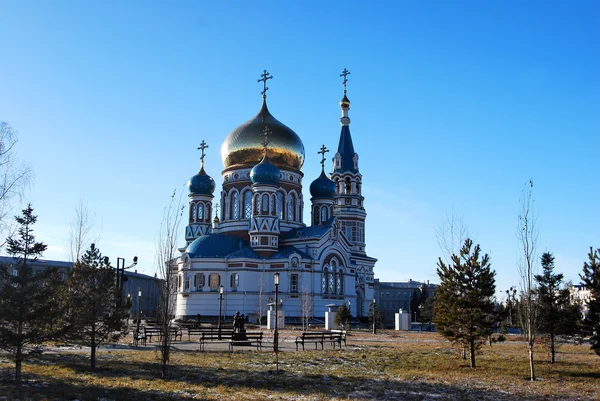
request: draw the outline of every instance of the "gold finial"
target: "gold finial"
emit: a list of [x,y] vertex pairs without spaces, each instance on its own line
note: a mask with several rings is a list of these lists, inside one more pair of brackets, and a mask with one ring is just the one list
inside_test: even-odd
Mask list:
[[343,75],[344,79],[343,81],[344,89],[344,93],[346,93],[346,85],[348,81],[347,79],[347,75],[351,74],[350,73],[345,67],[343,71],[340,75],[342,77]]
[[267,151],[269,142],[268,137],[270,130],[269,130],[267,125],[265,124],[263,131],[264,132],[260,135],[263,136],[263,139],[264,156],[266,159],[267,155]]
[[265,97],[266,99],[266,93],[269,88],[266,86],[267,82],[268,79],[272,79],[274,77],[270,75],[269,74],[265,68],[263,74],[261,74],[261,79],[258,79],[257,82],[263,82],[263,90],[261,93],[264,99]]
[[209,147],[203,139],[200,145],[200,146],[196,149],[201,150],[201,167],[203,168],[204,166],[204,162],[205,154],[204,150]]
[[321,163],[323,171],[324,171],[324,166],[326,158],[325,157],[325,153],[329,152],[329,151],[325,146],[324,144],[323,144],[318,153],[322,155],[322,159],[320,163]]

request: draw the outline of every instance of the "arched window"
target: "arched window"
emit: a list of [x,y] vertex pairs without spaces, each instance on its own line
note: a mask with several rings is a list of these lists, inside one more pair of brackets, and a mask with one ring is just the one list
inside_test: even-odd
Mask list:
[[351,194],[351,182],[349,177],[346,177],[345,182],[345,194]]
[[318,225],[319,223],[319,206],[314,206],[313,209],[313,223],[314,225]]
[[292,221],[294,221],[295,201],[295,196],[294,194],[290,194],[288,201],[287,220]]
[[337,293],[336,288],[337,279],[336,275],[337,271],[337,263],[335,259],[331,259],[331,271],[329,275],[328,288],[328,292],[331,294],[335,294]]
[[321,209],[321,223],[325,224],[324,223],[328,220],[328,211],[326,206],[322,206]]
[[262,195],[261,206],[261,212],[264,214],[268,214],[269,210],[269,198],[268,194],[264,194]]
[[273,193],[270,197],[270,209],[269,207],[270,212],[269,214],[274,216],[275,214],[276,216],[276,210],[275,201],[276,197]]
[[239,210],[239,196],[238,192],[234,192],[234,193],[232,197],[232,204],[231,208],[232,212],[232,219],[239,219],[240,215]]
[[248,189],[244,194],[244,218],[251,218],[252,210],[252,192]]
[[283,220],[284,216],[283,215],[283,196],[281,192],[277,192],[276,209],[276,214],[278,218]]
[[323,273],[321,283],[321,289],[323,294],[327,294],[328,292],[328,283],[330,274],[327,266],[325,266],[323,270]]
[[343,278],[344,278],[343,270],[340,268],[338,272],[337,279],[337,293],[341,295],[344,293],[344,282]]
[[195,222],[196,220],[196,207],[195,203],[191,203],[190,206],[190,222]]
[[198,203],[197,208],[197,221],[203,221],[204,219],[204,206],[202,203]]

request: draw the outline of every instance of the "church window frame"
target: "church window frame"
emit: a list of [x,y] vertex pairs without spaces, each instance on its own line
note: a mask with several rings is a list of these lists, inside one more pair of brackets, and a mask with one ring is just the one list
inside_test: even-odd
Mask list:
[[236,292],[238,287],[239,287],[239,273],[231,273],[230,278],[230,287],[232,291],[232,292]]
[[193,282],[195,291],[202,291],[204,286],[205,286],[205,275],[202,273],[196,273],[195,275],[194,273],[194,278]]
[[343,295],[344,293],[344,272],[342,268],[339,268],[337,278],[336,288],[339,295]]
[[284,218],[284,212],[283,203],[284,195],[283,193],[278,191],[276,195],[276,215],[279,219],[283,220]]
[[200,222],[204,221],[204,204],[200,202],[197,205],[196,221],[200,221]]
[[295,273],[291,273],[293,274],[290,274],[290,281],[289,288],[291,296],[291,298],[297,298],[299,293],[299,274]]
[[269,213],[269,204],[270,206],[269,198],[268,194],[262,194],[261,199],[261,206],[260,211],[263,215]]
[[189,221],[191,222],[195,222],[196,218],[196,204],[193,202],[190,203],[189,216]]
[[349,177],[346,177],[345,180],[345,193],[346,195],[350,195],[352,192],[352,186],[351,181]]
[[239,201],[239,195],[238,191],[234,191],[231,197],[231,218],[235,220],[239,219],[240,218]]
[[244,212],[243,216],[246,220],[247,219],[251,218],[252,214],[252,201],[253,195],[251,191],[247,189],[244,193],[243,197],[244,207]]
[[289,197],[287,207],[287,220],[290,221],[294,221],[295,201],[295,196],[292,192],[292,194],[289,194]]
[[211,292],[217,292],[219,289],[220,284],[221,286],[221,279],[220,274],[216,273],[211,273],[209,276],[209,287]]
[[324,224],[328,219],[328,210],[326,206],[322,206],[320,212],[321,216],[320,217],[321,223]]
[[334,258],[330,262],[330,269],[331,271],[329,276],[328,287],[328,293],[331,294],[337,294],[337,280],[338,282],[337,273],[337,262]]
[[329,272],[329,268],[327,265],[323,268],[323,272],[321,282],[321,290],[323,294],[328,294],[328,290]]
[[185,291],[189,291],[190,289],[191,278],[191,274],[189,273],[185,273],[184,276],[184,286],[183,290]]

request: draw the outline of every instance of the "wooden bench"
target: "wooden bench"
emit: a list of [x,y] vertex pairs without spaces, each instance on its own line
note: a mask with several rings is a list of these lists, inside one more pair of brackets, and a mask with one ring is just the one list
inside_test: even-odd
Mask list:
[[230,350],[233,350],[233,346],[252,346],[256,345],[258,351],[262,346],[263,332],[246,332],[244,333],[233,334],[231,341],[229,344]]
[[298,345],[301,343],[304,351],[305,347],[305,343],[315,343],[315,349],[318,349],[318,344],[321,344],[323,350],[325,342],[333,344],[334,349],[336,343],[339,344],[341,349],[342,334],[338,332],[303,332],[300,336],[296,337],[295,344],[298,351]]
[[346,339],[347,331],[345,330],[333,330],[329,331],[332,333],[336,333],[340,334],[341,338],[341,343],[342,341],[345,347],[346,345]]
[[232,341],[232,337],[234,333],[233,330],[221,330],[220,333],[217,329],[213,331],[205,331],[200,333],[199,343],[200,345],[200,351],[204,351],[204,347],[207,342],[212,342],[229,343]]
[[[215,332],[218,333],[218,328],[216,327],[191,327],[187,329],[188,336],[188,340],[191,341],[191,336],[194,335],[201,336],[202,333],[211,333]],[[228,331],[232,331],[234,330],[230,327],[225,327],[227,328],[221,328],[221,332]]]
[[[162,337],[162,327],[148,327],[144,326],[144,336],[148,341],[152,342],[152,337],[155,336]],[[180,342],[182,339],[182,330],[178,327],[171,326],[168,330],[169,335],[173,337],[176,342],[178,337]]]

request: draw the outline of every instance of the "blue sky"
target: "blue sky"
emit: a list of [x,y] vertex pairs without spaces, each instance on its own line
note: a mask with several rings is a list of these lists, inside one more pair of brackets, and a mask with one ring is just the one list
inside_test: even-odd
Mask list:
[[20,133],[19,153],[34,169],[35,181],[26,196],[39,216],[37,237],[50,246],[44,257],[65,260],[74,208],[82,197],[96,217],[100,249],[112,258],[140,256],[139,270],[154,274],[154,245],[162,212],[175,188],[180,190],[199,167],[198,145],[203,138],[208,144],[206,168],[220,186],[220,145],[229,132],[259,111],[261,86],[255,81],[265,68],[275,77],[269,84],[270,112],[300,135],[306,148],[305,199],[309,200],[308,185],[320,172],[318,149],[323,143],[332,150],[338,145],[341,89],[340,71],[348,67],[351,130],[360,161],[367,212],[367,251],[379,260],[375,275],[384,281],[415,279],[437,281],[435,270],[440,253],[434,230],[448,213],[460,214],[476,242],[490,255],[500,291],[517,284],[518,243],[515,235],[520,192],[532,177],[540,233],[539,248],[556,254],[556,270],[576,282],[590,246],[600,247],[598,160],[600,124],[600,5],[596,2],[539,1],[309,2],[264,1],[260,2],[54,1],[5,1],[0,2],[0,120],[9,122]]

